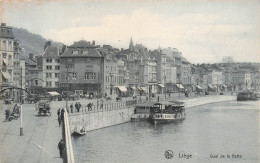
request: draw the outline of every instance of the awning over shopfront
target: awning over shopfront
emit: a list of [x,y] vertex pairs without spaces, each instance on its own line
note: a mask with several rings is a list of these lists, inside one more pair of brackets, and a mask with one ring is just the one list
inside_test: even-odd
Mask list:
[[200,85],[196,85],[196,88],[201,89],[202,89]]
[[162,84],[158,84],[158,85],[163,88],[166,87]]
[[139,87],[142,89],[140,90],[147,91],[147,88],[145,87]]
[[128,89],[124,86],[117,86],[117,89],[118,87],[121,92],[126,92],[127,90]]
[[3,75],[5,79],[10,79],[11,77],[8,72],[2,72]]
[[185,89],[184,88],[182,84],[176,84],[177,87],[181,89]]
[[214,85],[210,84],[208,84],[208,87],[211,89],[215,89],[216,87]]
[[60,94],[59,93],[54,91],[55,92],[48,92],[50,95],[55,96],[59,96]]
[[129,86],[129,87],[134,90],[137,89],[133,86]]
[[4,58],[2,58],[4,63],[7,65],[7,60]]

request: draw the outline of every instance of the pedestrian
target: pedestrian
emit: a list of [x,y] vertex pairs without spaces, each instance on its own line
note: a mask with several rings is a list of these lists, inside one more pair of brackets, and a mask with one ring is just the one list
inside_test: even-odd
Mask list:
[[60,155],[60,157],[63,157],[63,152],[65,148],[65,145],[63,140],[62,138],[58,144],[59,151]]
[[61,113],[61,109],[59,108],[57,112],[58,117]]
[[[79,112],[82,106],[79,101],[78,103],[78,112]],[[82,111],[83,111],[83,110],[82,109]]]
[[146,101],[148,101],[148,96],[146,96]]
[[58,118],[59,128],[61,124],[61,115],[58,115]]
[[158,96],[157,98],[159,103],[159,101],[160,97]]
[[78,102],[75,103],[75,108],[78,113]]
[[90,107],[91,103],[89,103],[87,104],[88,110],[89,111],[90,111]]
[[64,112],[65,112],[64,108],[62,108],[61,113],[61,120],[64,121]]
[[72,114],[73,112],[73,102],[70,106],[71,112]]

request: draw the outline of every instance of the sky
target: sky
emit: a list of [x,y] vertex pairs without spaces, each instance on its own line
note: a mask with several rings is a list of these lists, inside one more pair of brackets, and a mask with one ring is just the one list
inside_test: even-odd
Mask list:
[[216,63],[221,62],[224,56],[232,56],[236,62],[260,62],[260,0],[156,0],[108,0],[104,1],[90,0],[47,0],[43,1],[37,0],[9,0],[0,0],[0,22],[6,22],[8,26],[13,26],[26,29],[33,33],[39,34],[48,39],[70,45],[75,41],[84,40],[90,41],[95,40],[98,45],[108,44],[120,49],[129,47],[130,38],[132,37],[134,43],[141,43],[149,49],[153,50],[159,47],[166,48],[170,47],[176,48],[183,53],[181,54],[192,63]]

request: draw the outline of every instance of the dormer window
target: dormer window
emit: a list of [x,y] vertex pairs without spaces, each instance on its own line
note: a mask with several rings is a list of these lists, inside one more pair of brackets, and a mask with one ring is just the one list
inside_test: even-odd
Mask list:
[[83,54],[88,54],[88,50],[83,50]]
[[73,50],[73,54],[78,54],[78,50]]

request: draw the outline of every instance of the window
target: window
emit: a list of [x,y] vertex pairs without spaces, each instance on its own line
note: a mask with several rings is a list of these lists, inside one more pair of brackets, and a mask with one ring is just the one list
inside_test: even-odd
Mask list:
[[46,66],[47,71],[48,70],[52,70],[52,66]]
[[35,84],[37,87],[38,83],[38,80],[35,80]]
[[52,83],[49,81],[47,81],[46,84],[47,87],[52,87]]
[[60,73],[55,73],[55,78],[59,78],[60,77]]
[[74,64],[67,64],[67,68],[69,69],[73,69],[74,68]]
[[52,59],[46,59],[47,64],[48,63],[52,63]]
[[72,79],[76,80],[77,76],[77,74],[76,73],[72,73]]
[[6,53],[3,53],[3,58],[6,58]]
[[91,70],[93,69],[93,65],[86,65],[86,69]]
[[56,64],[57,63],[60,63],[60,60],[59,59],[55,59]]
[[78,50],[73,50],[73,54],[78,54]]
[[7,50],[6,45],[7,47],[6,42],[6,41],[3,41],[3,50]]
[[87,72],[86,74],[85,72],[85,80],[92,80],[96,79],[96,73],[91,72]]
[[55,87],[59,87],[59,82],[55,82]]
[[8,65],[11,65],[12,61],[12,56],[10,55],[8,55]]
[[46,78],[51,78],[52,77],[52,73],[46,73]]
[[60,66],[55,66],[55,70],[60,70]]
[[10,40],[8,43],[8,50],[11,51],[12,51],[12,42]]

